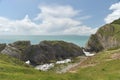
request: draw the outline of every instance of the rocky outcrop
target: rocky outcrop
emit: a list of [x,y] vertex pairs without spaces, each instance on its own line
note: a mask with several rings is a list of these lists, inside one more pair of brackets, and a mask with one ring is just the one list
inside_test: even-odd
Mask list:
[[41,43],[37,45],[33,45],[31,46],[31,50],[30,61],[34,63],[39,64],[47,62],[51,62],[55,60],[61,60],[63,59],[76,57],[82,55],[83,55],[82,49],[78,46],[71,43],[69,43],[62,41],[42,41]]
[[11,44],[6,45],[5,50],[4,48],[1,52],[1,54],[6,54],[19,59],[25,61],[29,58],[27,56],[30,51],[30,47],[31,47],[30,41],[18,41],[16,42],[15,42]]
[[70,58],[76,57],[82,55],[83,55],[83,53],[82,49],[78,46],[72,43],[68,43],[63,41],[43,41],[39,44],[33,45],[30,44],[30,41],[18,41],[16,42],[15,42],[11,44],[6,45],[6,46],[1,52],[1,54],[6,54],[19,59],[25,61],[29,60],[33,65],[46,63],[53,62],[53,61],[65,59]]
[[86,48],[87,50],[91,51],[98,52],[104,49],[108,49],[113,48],[120,47],[120,19],[119,19],[117,20],[116,20],[113,22],[109,24],[107,24],[103,26],[99,29],[98,30],[95,34],[91,35],[91,36],[87,43]]
[[6,44],[4,43],[2,44],[0,44],[0,53],[6,46]]
[[96,34],[95,35],[91,35],[89,40],[88,41],[86,48],[87,51],[92,52],[99,52],[99,51],[104,49]]

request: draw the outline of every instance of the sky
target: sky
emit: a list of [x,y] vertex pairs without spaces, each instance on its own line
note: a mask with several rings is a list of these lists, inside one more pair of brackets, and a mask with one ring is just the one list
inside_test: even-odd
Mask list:
[[120,4],[119,0],[0,0],[0,35],[90,35],[95,33],[102,25],[110,23],[115,20],[119,18],[120,18]]

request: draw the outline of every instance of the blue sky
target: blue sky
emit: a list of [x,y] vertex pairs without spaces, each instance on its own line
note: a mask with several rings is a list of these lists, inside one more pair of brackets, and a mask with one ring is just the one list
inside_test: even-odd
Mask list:
[[[102,25],[110,22],[113,20],[119,18],[119,16],[114,18],[114,19],[111,19],[110,15],[113,18],[114,12],[114,11],[118,10],[117,11],[119,14],[120,3],[119,5],[119,0],[0,0],[0,34],[3,35],[7,35],[11,34],[12,35],[16,34],[23,35],[57,35],[65,35],[63,34],[72,35],[89,35],[96,32],[97,29]],[[117,4],[116,6],[118,6],[117,9],[116,8],[110,9],[111,6]]]

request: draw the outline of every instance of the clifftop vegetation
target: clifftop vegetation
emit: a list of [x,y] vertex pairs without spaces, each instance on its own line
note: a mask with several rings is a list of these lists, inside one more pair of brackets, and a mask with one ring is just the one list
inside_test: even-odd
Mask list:
[[102,50],[105,49],[109,49],[115,47],[120,47],[120,19],[113,21],[112,23],[108,24],[105,25],[100,28],[99,29],[96,33],[91,36],[86,46],[86,48],[92,51],[93,51],[97,52]]

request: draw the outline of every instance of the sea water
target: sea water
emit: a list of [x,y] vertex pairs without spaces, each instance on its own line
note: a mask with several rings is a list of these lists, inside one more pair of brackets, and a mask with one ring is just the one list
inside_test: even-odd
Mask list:
[[37,44],[41,42],[41,41],[48,40],[60,40],[68,42],[73,43],[79,46],[84,47],[89,38],[89,36],[85,36],[71,35],[53,35],[55,36],[51,35],[47,36],[48,35],[28,35],[30,36],[26,35],[11,35],[7,36],[9,35],[3,35],[5,36],[0,36],[0,43],[8,43],[6,44],[11,43],[12,43],[16,41],[27,40],[31,41],[31,44]]

